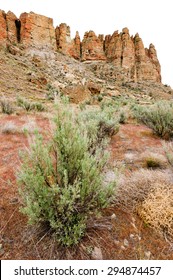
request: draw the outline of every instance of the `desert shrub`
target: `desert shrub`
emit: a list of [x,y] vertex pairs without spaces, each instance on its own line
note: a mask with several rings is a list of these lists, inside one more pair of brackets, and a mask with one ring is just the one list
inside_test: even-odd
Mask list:
[[33,105],[34,110],[40,112],[45,111],[45,108],[43,104],[39,102],[34,102]]
[[35,110],[36,111],[45,111],[45,107],[39,102],[31,102],[23,98],[19,97],[17,99],[17,104],[18,106],[23,108],[24,110],[29,111]]
[[99,94],[97,98],[100,103],[103,99],[103,98],[102,94]]
[[157,153],[149,152],[143,152],[145,153],[141,154],[141,159],[143,163],[143,167],[154,169],[158,168],[162,169],[167,167],[168,163],[168,162],[165,156],[161,154]]
[[20,131],[20,129],[12,122],[8,122],[4,124],[0,129],[1,132],[5,134],[10,134],[19,133]]
[[113,197],[115,181],[106,186],[103,185],[104,173],[103,173],[107,158],[106,154],[102,155],[98,161],[99,150],[94,155],[89,152],[88,146],[90,143],[85,124],[77,121],[73,112],[67,107],[64,109],[58,109],[55,119],[55,127],[50,141],[45,143],[41,135],[37,133],[29,150],[22,154],[22,162],[20,170],[18,174],[18,180],[20,187],[20,193],[23,199],[23,205],[22,212],[27,215],[31,224],[37,223],[49,226],[56,235],[58,241],[65,246],[69,246],[77,243],[86,231],[88,220],[102,208],[106,207],[111,201]]
[[165,153],[167,157],[169,163],[173,168],[173,143],[171,142],[165,143],[167,142],[163,143],[163,148],[164,146]]
[[9,100],[5,98],[2,98],[0,101],[1,109],[2,113],[10,115],[11,114],[14,112],[14,109]]
[[108,110],[101,111],[99,110],[93,110],[95,111],[89,110],[84,110],[86,111],[82,111],[79,115],[78,122],[83,122],[86,128],[87,134],[89,141],[89,151],[94,154],[98,147],[102,149],[104,149],[105,145],[106,145],[109,138],[114,135],[118,132],[119,128],[118,120],[113,116],[112,111]]
[[164,101],[156,103],[154,105],[146,107],[147,106],[135,106],[133,109],[134,116],[141,122],[145,124],[149,127],[159,136],[163,138],[168,139],[173,136],[173,104],[170,102],[162,102]]
[[25,99],[20,97],[17,97],[17,104],[18,106],[23,108],[24,110],[29,111],[33,110],[33,108],[32,103]]
[[47,88],[46,97],[48,100],[54,100],[56,96],[57,96],[59,92],[55,87],[50,84],[47,84]]
[[160,233],[163,233],[167,235],[172,238],[173,238],[173,205],[172,201],[173,193],[173,185],[169,184],[165,184],[157,183],[154,188],[150,191],[148,195],[142,203],[138,205],[137,210],[138,215],[141,217],[144,222],[152,227],[157,231]]
[[25,124],[21,127],[16,125],[14,122],[10,121],[8,123],[7,121],[4,125],[0,126],[0,132],[4,134],[26,134],[24,135],[32,134],[36,131],[38,131],[38,126],[37,128],[36,123],[31,121]]
[[127,121],[127,115],[124,110],[121,110],[119,114],[119,123],[121,124],[125,124]]
[[155,168],[153,169],[157,168],[160,168],[161,166],[159,161],[155,158],[151,157],[147,157],[146,160],[146,167],[149,168]]

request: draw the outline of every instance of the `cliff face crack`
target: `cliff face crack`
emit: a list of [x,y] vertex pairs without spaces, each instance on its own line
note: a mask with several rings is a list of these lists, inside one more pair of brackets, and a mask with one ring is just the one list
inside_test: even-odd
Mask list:
[[15,22],[16,30],[16,34],[18,43],[20,43],[21,39],[21,23],[19,19],[16,19]]

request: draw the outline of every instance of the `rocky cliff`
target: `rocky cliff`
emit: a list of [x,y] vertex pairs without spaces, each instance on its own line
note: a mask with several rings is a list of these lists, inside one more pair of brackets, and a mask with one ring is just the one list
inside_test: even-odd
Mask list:
[[134,37],[130,36],[128,28],[123,28],[122,32],[115,31],[112,35],[106,35],[105,37],[102,35],[97,36],[93,31],[86,32],[82,41],[77,31],[75,38],[71,40],[70,27],[63,23],[54,28],[52,19],[32,12],[28,13],[22,13],[19,19],[11,12],[6,13],[0,9],[0,48],[8,48],[14,55],[17,50],[15,48],[21,49],[31,53],[48,52],[48,53],[57,51],[74,58],[82,62],[89,61],[104,61],[113,65],[115,71],[124,73],[124,79],[128,81],[132,81],[136,82],[141,81],[146,81],[161,82],[161,69],[156,50],[153,44],[150,44],[149,49],[145,48],[142,40],[138,33]]

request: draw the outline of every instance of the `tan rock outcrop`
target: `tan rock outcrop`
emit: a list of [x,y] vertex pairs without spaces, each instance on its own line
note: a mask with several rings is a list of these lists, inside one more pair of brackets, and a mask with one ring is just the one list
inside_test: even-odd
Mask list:
[[145,49],[141,38],[140,38],[138,34],[136,34],[134,38],[135,52],[135,67],[136,77],[137,81],[147,80],[148,81],[152,81],[161,82],[161,76],[160,72],[161,72],[160,64],[158,60],[156,51],[154,45],[150,44],[149,49]]
[[154,45],[152,44],[150,44],[148,52],[148,55],[153,65],[153,67],[156,71],[158,73],[158,77],[157,81],[160,82],[161,80],[161,67],[159,61],[157,57],[157,53]]
[[103,38],[99,37],[97,37],[93,31],[89,31],[84,34],[84,37],[82,41],[82,55],[81,57],[82,61],[89,60],[106,60],[106,57],[103,48]]
[[0,10],[0,47],[2,47],[6,45],[7,37],[7,30],[6,19],[6,15],[4,11]]
[[22,44],[26,47],[31,47],[47,49],[51,49],[55,50],[56,48],[56,44],[55,31],[53,25],[53,20],[50,18],[30,12],[31,13],[22,13],[20,17],[21,27],[21,31],[20,36],[21,36],[20,40]]
[[144,48],[143,42],[138,33],[134,37],[130,37],[128,28],[123,28],[122,32],[118,34],[118,31],[115,31],[112,36],[108,34],[105,38],[105,53],[108,61],[113,63],[116,66],[123,69],[125,67],[126,71],[125,79],[130,80],[137,82],[137,81],[146,80],[160,82],[161,80],[160,70],[160,66],[155,48],[151,43],[149,50]]
[[74,57],[76,59],[80,59],[80,37],[78,32],[76,32],[76,35],[74,39],[71,39],[70,31],[70,27],[66,25],[68,24],[63,23],[58,26],[57,26],[55,30],[57,46],[57,49],[64,54],[67,55]]
[[8,30],[7,34],[9,43],[13,44],[17,44],[20,40],[20,22],[14,14],[10,11],[6,14],[6,18],[7,30]]
[[121,66],[122,54],[122,44],[121,35],[117,32],[119,31],[115,31],[111,37],[111,35],[107,35],[105,38],[105,53],[107,58],[109,62],[113,62],[115,65],[116,66]]
[[128,28],[124,28],[122,31],[121,39],[122,41],[122,55],[121,66],[126,68],[130,68],[134,67],[135,61],[135,49],[133,41],[134,40],[130,37]]
[[143,42],[138,33],[134,37],[130,35],[127,27],[123,28],[122,32],[115,31],[112,35],[99,35],[98,36],[92,31],[86,32],[81,43],[79,34],[77,31],[75,38],[71,40],[70,28],[67,24],[63,23],[58,26],[54,29],[52,19],[32,12],[28,13],[22,13],[19,20],[12,12],[5,13],[4,11],[0,10],[0,47],[6,47],[12,54],[16,54],[20,52],[19,48],[21,46],[33,55],[40,55],[47,58],[48,57],[54,58],[54,52],[50,52],[57,50],[62,53],[69,56],[82,61],[105,61],[111,63],[113,68],[107,74],[104,65],[101,66],[103,70],[102,74],[108,75],[113,79],[117,80],[124,75],[124,81],[134,81],[134,82],[146,80],[146,81],[161,82],[161,69],[156,50],[153,44],[150,44],[149,48],[144,48]]

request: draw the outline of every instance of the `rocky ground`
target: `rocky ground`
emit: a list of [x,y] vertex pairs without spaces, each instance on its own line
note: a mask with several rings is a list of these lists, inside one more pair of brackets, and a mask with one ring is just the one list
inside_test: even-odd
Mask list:
[[[32,133],[36,127],[44,134],[49,130],[53,114],[53,102],[58,100],[58,95],[68,95],[73,106],[78,110],[81,104],[98,107],[100,100],[111,102],[117,98],[123,98],[125,107],[131,100],[141,104],[150,104],[155,100],[166,99],[171,100],[173,91],[169,86],[158,83],[144,82],[136,83],[123,80],[124,73],[115,68],[111,63],[88,61],[82,63],[59,53],[52,53],[46,60],[37,55],[31,56],[24,54],[21,49],[16,55],[6,52],[0,52],[0,72],[1,76],[0,83],[0,97],[8,99],[16,110],[11,116],[0,113],[0,241],[0,259],[173,259],[173,245],[169,239],[152,228],[139,217],[138,213],[127,207],[122,202],[117,200],[112,207],[103,211],[102,216],[96,219],[95,224],[89,224],[86,236],[77,246],[70,249],[58,248],[55,240],[51,238],[50,232],[41,231],[27,225],[27,218],[19,210],[21,203],[16,182],[16,172],[20,164],[19,151],[29,146],[29,140],[24,132],[26,127]],[[153,135],[152,131],[144,125],[140,125],[129,116],[125,124],[121,124],[119,132],[112,137],[109,148],[111,154],[110,163],[113,168],[117,168],[126,181],[142,169],[153,172],[147,165],[147,157],[155,157],[160,159],[160,164],[156,172],[160,172],[158,176],[167,176],[171,180],[172,172],[166,157],[162,141],[157,136]],[[17,107],[16,99],[19,95],[31,101],[39,101],[46,107],[47,111],[38,113],[27,112]]]

